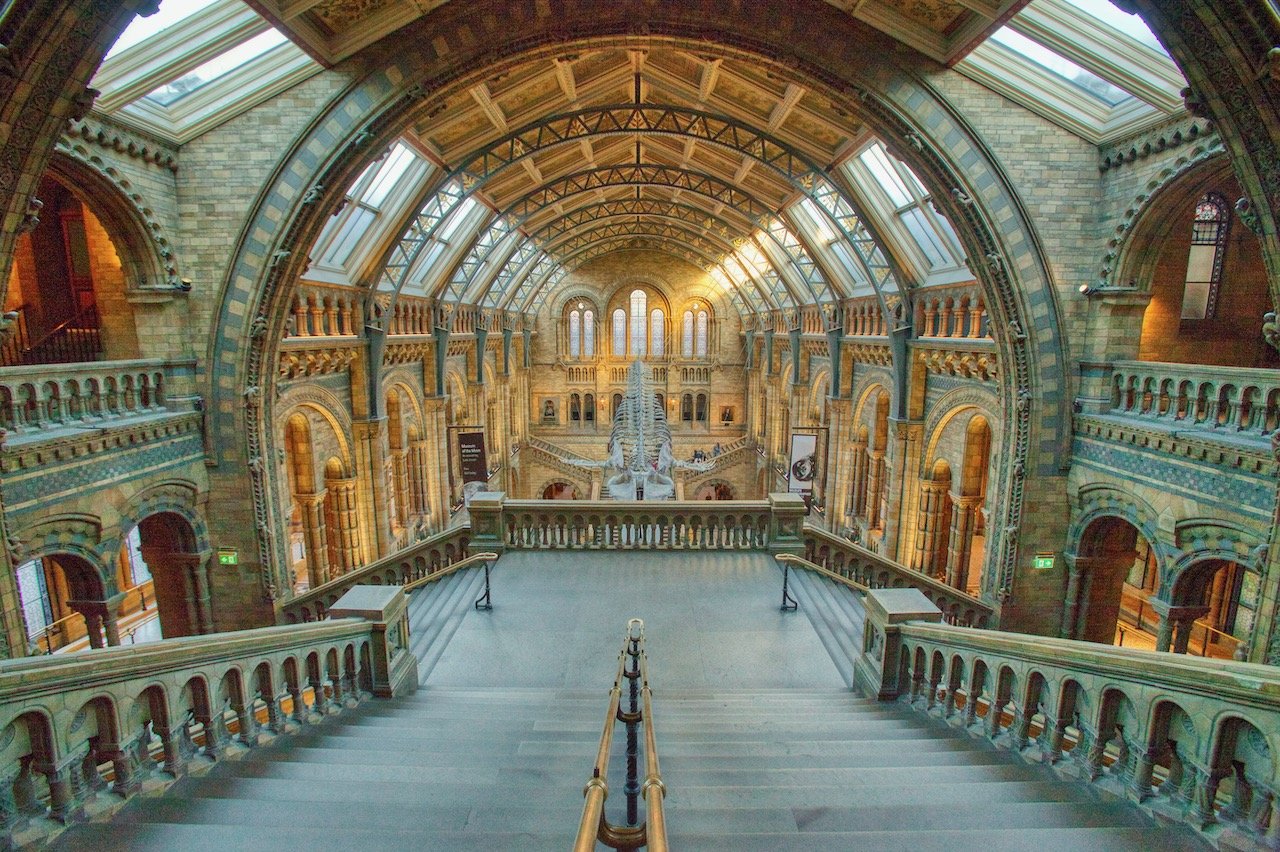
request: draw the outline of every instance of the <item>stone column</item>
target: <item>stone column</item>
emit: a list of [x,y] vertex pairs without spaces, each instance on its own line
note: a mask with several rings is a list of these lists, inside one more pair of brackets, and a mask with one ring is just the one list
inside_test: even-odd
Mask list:
[[910,544],[902,530],[904,522],[903,513],[911,508],[903,503],[909,499],[908,488],[908,471],[919,470],[919,447],[923,424],[909,421],[896,421],[891,418],[890,423],[894,450],[891,463],[887,465],[887,475],[889,479],[884,522],[884,556],[901,561],[903,554],[899,549]]
[[430,504],[427,487],[426,475],[428,451],[426,439],[419,438],[410,442],[408,462],[409,468],[409,483],[411,513],[425,516],[429,514]]
[[884,475],[885,461],[884,451],[878,449],[870,451],[868,455],[866,488],[864,493],[865,513],[869,528],[876,528],[880,525],[882,504],[880,497],[882,489],[881,484]]
[[385,418],[376,418],[352,423],[353,438],[356,446],[356,476],[360,483],[359,503],[364,521],[361,526],[368,531],[368,538],[364,539],[367,561],[372,561],[389,553],[391,549],[390,522],[387,511],[387,486],[385,474],[386,467],[384,455],[386,423]]
[[[329,572],[327,546],[324,527],[323,508],[324,494],[294,494],[301,513],[304,543],[310,586],[314,588],[329,580]],[[194,592],[188,576],[188,597],[194,611]],[[195,624],[194,618],[191,623]]]
[[394,485],[396,510],[395,523],[402,528],[407,527],[410,510],[410,495],[408,461],[408,452],[404,449],[393,449],[391,453],[392,471],[392,477]]
[[1081,613],[1081,598],[1085,584],[1085,575],[1102,561],[1096,557],[1082,557],[1068,551],[1063,553],[1063,559],[1068,569],[1067,586],[1064,596],[1062,621],[1060,632],[1061,638],[1074,639],[1079,635],[1079,624]]
[[849,515],[854,516],[860,516],[866,513],[866,495],[869,461],[867,442],[860,440],[853,443],[852,449],[853,459],[852,482],[849,507]]
[[1208,611],[1207,607],[1185,607],[1177,616],[1172,649],[1174,653],[1187,654],[1195,620],[1205,615]]
[[213,617],[210,592],[209,573],[210,564],[213,559],[213,555],[205,556],[195,555],[190,567],[195,586],[195,599],[199,633],[204,634],[216,632],[216,628]]
[[980,508],[983,500],[982,496],[963,496],[953,498],[953,504],[951,533],[947,556],[946,575],[947,584],[963,591],[967,589],[969,569],[971,559],[976,515]]
[[69,600],[65,602],[69,608],[81,614],[85,620],[87,637],[90,647],[96,649],[104,647],[102,631],[102,617],[105,610],[105,602],[101,601]]
[[361,564],[361,545],[358,526],[359,516],[357,496],[358,480],[353,477],[327,480],[327,486],[337,541],[336,553],[338,564],[331,567],[331,573],[342,574],[350,571]]

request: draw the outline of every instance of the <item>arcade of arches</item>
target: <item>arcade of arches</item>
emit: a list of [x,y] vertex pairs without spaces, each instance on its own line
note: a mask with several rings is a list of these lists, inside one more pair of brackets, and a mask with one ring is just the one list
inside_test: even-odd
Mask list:
[[[1225,59],[1275,44],[1280,26],[1227,4],[1039,0],[970,4],[947,26],[902,12],[861,18],[830,3],[577,4],[550,20],[540,4],[511,2],[501,31],[526,33],[517,45],[452,2],[390,21],[379,4],[354,4],[321,23],[310,3],[44,1],[5,6],[0,31],[9,56],[0,81],[7,160],[0,168],[6,269],[0,385],[5,563],[0,588],[6,656],[69,650],[272,624],[292,598],[462,524],[473,492],[504,492],[508,499],[599,500],[608,437],[632,361],[640,360],[672,431],[675,457],[706,462],[677,474],[677,500],[752,500],[799,485],[792,447],[812,447],[809,523],[988,603],[1003,628],[1157,650],[1278,663],[1275,444],[1280,428],[1279,330],[1268,320],[1280,277],[1272,168],[1280,134],[1276,76]],[[214,12],[284,36],[259,54],[201,25]],[[233,64],[196,66],[159,54],[164,43],[243,49]],[[1046,38],[1047,19],[1092,39],[1090,49]],[[1010,33],[1059,51],[1064,65],[1019,52]],[[1222,104],[1251,97],[1247,119]]]

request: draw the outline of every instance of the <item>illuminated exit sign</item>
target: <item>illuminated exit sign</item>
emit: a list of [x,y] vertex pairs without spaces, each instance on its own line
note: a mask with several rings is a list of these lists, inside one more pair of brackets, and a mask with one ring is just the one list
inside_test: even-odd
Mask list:
[[219,564],[224,565],[238,565],[239,560],[238,555],[238,550],[229,548],[219,548],[217,556]]
[[1034,558],[1034,568],[1039,570],[1052,569],[1055,561],[1055,556],[1051,553],[1038,553]]

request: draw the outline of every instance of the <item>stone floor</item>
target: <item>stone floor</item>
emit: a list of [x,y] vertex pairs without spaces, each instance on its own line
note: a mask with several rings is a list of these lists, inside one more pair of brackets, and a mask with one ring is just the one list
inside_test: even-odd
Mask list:
[[518,686],[609,689],[628,618],[639,617],[645,621],[651,678],[665,688],[735,688],[838,687],[845,684],[803,613],[780,613],[781,576],[772,561],[759,554],[716,554],[714,558],[680,553],[512,553],[502,556],[492,575],[494,608],[491,612],[469,611],[425,684],[431,686],[472,686],[502,683]]

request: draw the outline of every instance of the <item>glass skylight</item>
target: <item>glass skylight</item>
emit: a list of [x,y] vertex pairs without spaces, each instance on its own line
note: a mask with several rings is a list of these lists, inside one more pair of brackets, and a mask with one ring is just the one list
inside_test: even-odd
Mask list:
[[993,33],[991,39],[1032,62],[1050,71],[1077,88],[1093,96],[1109,106],[1114,106],[1131,97],[1129,93],[1083,68],[1041,44],[1026,37],[1005,26]]
[[1070,5],[1104,25],[1112,28],[1167,57],[1167,52],[1140,16],[1123,12],[1107,0],[1066,0]]
[[168,106],[264,54],[287,41],[286,37],[275,29],[269,29],[211,59],[185,75],[146,94],[147,99],[161,106]]
[[171,27],[184,21],[212,5],[219,0],[164,0],[158,11],[147,17],[137,16],[122,33],[105,56],[109,58],[163,32]]

